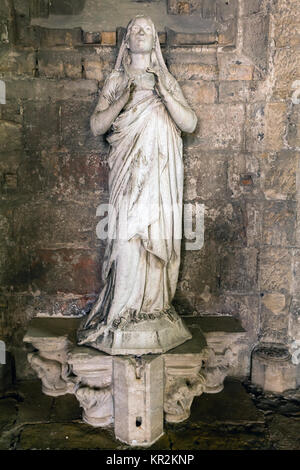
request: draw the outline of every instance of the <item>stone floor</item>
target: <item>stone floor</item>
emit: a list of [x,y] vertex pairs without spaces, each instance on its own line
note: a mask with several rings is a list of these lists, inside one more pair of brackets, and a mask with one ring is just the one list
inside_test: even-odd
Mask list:
[[[263,393],[249,384],[230,379],[226,381],[224,390],[217,395],[204,394],[194,400],[190,418],[185,422],[175,425],[165,424],[165,435],[150,449],[157,450],[300,450],[300,390],[287,393],[283,396]],[[0,449],[22,450],[37,449],[43,450],[128,449],[128,447],[114,438],[113,428],[105,429],[94,428],[81,421],[81,411],[77,401],[72,394],[54,398],[42,394],[40,381],[35,380],[21,383],[0,397]]]

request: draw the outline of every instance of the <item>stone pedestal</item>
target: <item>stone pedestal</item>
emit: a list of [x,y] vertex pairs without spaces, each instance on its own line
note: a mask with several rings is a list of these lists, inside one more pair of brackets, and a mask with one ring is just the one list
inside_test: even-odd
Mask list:
[[[209,320],[198,317],[185,317],[185,322],[192,336],[190,340],[162,354],[129,355],[125,356],[109,355],[96,349],[76,345],[75,335],[80,320],[55,318],[35,318],[31,322],[24,340],[34,345],[37,351],[28,355],[30,363],[42,381],[43,392],[48,395],[55,396],[73,392],[83,409],[83,421],[95,427],[104,427],[114,424],[116,438],[132,446],[151,446],[163,433],[163,420],[174,423],[180,422],[188,418],[194,397],[205,393],[216,393],[222,390],[224,378],[238,368],[239,359],[242,355],[245,347],[245,331],[232,319],[220,320],[217,331],[212,331],[218,319]],[[204,334],[201,327],[203,323]]]
[[276,344],[261,344],[252,352],[252,366],[251,381],[266,391],[278,393],[282,393],[287,390],[296,389],[300,384],[300,366],[292,363],[292,357],[288,350],[284,345]]
[[135,322],[127,322],[121,323],[115,328],[110,329],[108,334],[102,335],[94,342],[89,343],[88,345],[112,355],[133,355],[160,354],[174,348],[188,340],[192,337],[186,326],[173,307],[163,315],[157,318],[149,318]]
[[117,439],[133,446],[148,446],[152,444],[163,435],[163,403],[164,381],[164,369],[163,358],[160,354],[159,356],[147,356],[134,358],[124,357],[118,357],[114,358],[114,392],[115,414],[115,434]]

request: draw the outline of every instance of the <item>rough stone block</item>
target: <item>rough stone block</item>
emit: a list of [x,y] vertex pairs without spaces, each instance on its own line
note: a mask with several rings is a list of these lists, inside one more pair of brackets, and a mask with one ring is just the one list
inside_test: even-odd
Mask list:
[[224,22],[237,16],[237,0],[217,0],[216,9],[217,7],[217,18],[220,22]]
[[219,28],[218,29],[218,44],[223,47],[228,46],[234,46],[236,42],[237,28],[237,24],[235,19],[230,19],[232,20],[228,20],[224,25],[224,23],[220,24]]
[[238,56],[226,53],[218,53],[219,74],[220,80],[227,81],[249,81],[253,79],[253,72],[254,68],[252,64],[244,59]]
[[249,100],[251,83],[250,81],[242,81],[236,80],[238,81],[221,81],[219,87],[219,102],[222,103],[246,102]]
[[180,33],[167,28],[166,33],[167,44],[170,46],[194,45],[201,45],[216,44],[218,39],[216,32],[210,33]]
[[182,89],[185,97],[194,110],[198,104],[201,103],[208,104],[216,102],[217,94],[216,87],[214,82],[200,81],[192,80],[194,81],[188,81],[180,83]]
[[292,277],[292,272],[291,265],[292,259],[290,250],[283,248],[266,247],[261,249],[259,264],[260,268],[260,279],[261,291],[275,291],[283,293],[289,293],[291,289]]
[[288,201],[286,202],[266,202],[263,209],[262,241],[265,245],[276,245],[286,247],[295,245],[296,219],[296,204],[292,201]]
[[47,18],[49,15],[49,9],[51,2],[48,1],[50,0],[30,0],[29,4],[30,12],[30,17],[35,18]]
[[107,45],[112,46],[116,45],[116,33],[115,31],[105,32],[104,30],[101,34],[101,44],[103,45]]
[[274,75],[274,83],[273,94],[275,99],[282,100],[288,100],[292,93],[292,86],[295,81],[299,79],[300,65],[299,45],[293,48],[285,47],[281,48],[277,48],[275,52],[273,61]]
[[188,64],[184,63],[172,63],[169,68],[170,72],[175,76],[177,80],[181,81],[188,80],[198,80],[200,79],[209,81],[218,80],[218,70],[216,65],[202,64],[192,63]]
[[269,293],[265,294],[262,298],[262,304],[270,311],[275,314],[279,314],[280,313],[285,309],[286,305],[286,296],[280,293],[276,293],[274,291],[273,293]]
[[[237,149],[241,148],[243,139],[244,112],[244,108],[242,104],[231,105],[231,106],[219,104],[213,104],[211,105],[199,105],[198,109],[195,110],[199,121],[198,123],[199,133],[197,137],[197,147],[204,149],[216,150],[225,149]],[[189,137],[187,139],[189,143]]]
[[74,149],[83,148],[87,151],[91,149],[97,151],[97,146],[99,150],[99,137],[95,138],[92,137],[92,133],[90,129],[90,119],[96,103],[82,102],[78,102],[65,101],[61,103],[60,113],[62,136],[62,144],[69,149]]
[[[204,201],[215,199],[222,199],[226,197],[227,161],[227,156],[219,152],[213,154],[208,151],[195,152],[191,150],[185,160],[185,169],[184,200],[192,200],[199,198]],[[213,166],[211,163],[213,159]]]
[[34,76],[36,68],[36,53],[31,51],[25,51],[8,49],[2,45],[0,55],[0,73],[8,74],[12,76],[21,75],[27,75]]
[[82,32],[81,28],[65,29],[56,29],[40,28],[39,32],[40,40],[40,47],[44,48],[60,46],[73,47],[82,43]]
[[221,287],[227,291],[252,292],[258,289],[257,275],[258,269],[258,251],[254,248],[248,248],[240,249],[236,248],[236,249],[226,250],[222,253],[220,262],[221,264]]
[[[292,47],[300,44],[299,24],[299,20],[298,15],[295,14],[295,8],[297,8],[297,4],[293,1],[285,1],[280,3],[274,12],[273,20],[274,28],[274,36],[276,39],[276,45],[278,49],[283,48],[288,46]],[[290,54],[287,49],[284,53]]]
[[[66,79],[62,79],[58,81],[54,79],[48,79],[44,78],[20,79],[9,79],[5,80],[6,86],[7,104],[1,107],[0,112],[3,117],[7,115],[10,116],[10,121],[21,120],[22,116],[20,115],[21,109],[20,101],[42,101],[46,102],[53,101],[69,100],[82,101],[93,101],[98,91],[98,83],[94,80],[80,79],[76,80]],[[13,117],[14,111],[16,115]]]
[[261,154],[261,172],[262,188],[266,199],[283,200],[296,199],[296,180],[298,161],[298,153],[286,150],[288,151],[281,151],[275,154],[269,154],[267,153]]
[[160,356],[155,357],[145,356],[141,358],[134,359],[117,357],[114,358],[114,389],[115,411],[115,432],[118,439],[133,446],[138,446],[148,445],[156,441],[163,433],[163,358]]
[[49,78],[63,78],[82,79],[82,63],[81,56],[75,51],[70,51],[66,50],[62,51],[52,50],[40,50],[38,53],[38,70],[40,76],[45,76]]
[[264,14],[257,14],[243,19],[243,51],[246,56],[250,59],[259,67],[265,72],[267,68],[267,64],[268,56],[267,58],[268,46],[269,22],[269,17]]
[[96,240],[96,227],[99,219],[96,215],[96,207],[86,202],[85,208],[79,203],[58,201],[50,203],[46,200],[45,202],[40,201],[36,204],[23,204],[20,208],[15,208],[14,215],[14,220],[12,225],[14,236],[18,238],[19,243],[26,243],[26,239],[31,240],[31,244],[43,248],[50,248],[66,246],[78,246],[87,248],[93,246]]
[[274,152],[281,150],[284,145],[284,138],[286,130],[287,104],[283,102],[270,102],[266,104],[262,103],[257,103],[249,105],[247,109],[246,143],[247,150],[260,151],[269,150]]
[[[23,131],[25,148],[33,152],[54,146],[57,147],[60,140],[59,136],[60,134],[60,124],[59,105],[56,103],[44,103],[32,101],[28,101],[24,106],[23,116],[24,124]],[[41,116],[47,116],[47,119],[41,119]]]
[[23,142],[22,141],[22,125],[18,124],[8,121],[0,121],[0,132],[1,152],[12,152],[16,151],[21,150]]
[[242,326],[247,333],[246,336],[245,341],[248,345],[245,356],[243,353],[243,361],[238,362],[241,367],[244,363],[243,373],[237,373],[236,376],[248,375],[250,366],[249,349],[249,343],[251,347],[254,341],[255,342],[259,333],[260,325],[259,305],[260,301],[259,295],[256,293],[251,294],[247,293],[246,294],[232,293],[227,293],[220,296],[220,306],[217,306],[217,310],[224,315],[234,315],[234,317],[238,318]]
[[247,239],[246,236],[246,209],[245,205],[241,205],[239,201],[228,202],[222,202],[219,200],[209,202],[208,200],[205,204],[206,208],[205,219],[205,236],[207,240],[213,240],[221,247],[225,248],[229,246],[233,247],[242,247],[246,246]]
[[214,308],[215,302],[219,292],[219,264],[217,259],[214,255],[217,249],[217,243],[207,237],[207,241],[199,252],[191,251],[183,251],[178,285],[175,298],[176,308],[179,312],[185,315],[190,315],[193,313],[197,313],[210,311],[210,308]]
[[67,292],[74,292],[81,294],[95,292],[99,292],[101,275],[99,263],[99,255],[97,251],[72,248],[63,248],[59,249],[39,249],[34,252],[30,269],[32,278],[31,279],[37,289],[48,293]]
[[244,2],[243,7],[243,15],[247,16],[249,15],[258,13],[260,11],[261,5],[262,4],[261,0],[247,0],[247,2]]

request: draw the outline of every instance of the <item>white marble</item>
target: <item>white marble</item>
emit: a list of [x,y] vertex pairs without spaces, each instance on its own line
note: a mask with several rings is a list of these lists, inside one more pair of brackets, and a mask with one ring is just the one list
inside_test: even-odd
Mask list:
[[164,352],[182,343],[191,337],[171,304],[176,289],[180,259],[182,227],[183,164],[181,131],[193,132],[197,122],[196,116],[187,103],[176,80],[168,71],[161,52],[159,41],[154,25],[148,17],[138,16],[129,23],[126,34],[121,45],[115,67],[107,79],[101,92],[98,104],[91,118],[91,129],[96,136],[111,130],[107,139],[110,144],[108,163],[110,168],[109,185],[110,194],[108,219],[109,233],[103,267],[103,278],[105,285],[91,311],[83,321],[78,333],[79,345],[84,344],[114,354],[142,354]]

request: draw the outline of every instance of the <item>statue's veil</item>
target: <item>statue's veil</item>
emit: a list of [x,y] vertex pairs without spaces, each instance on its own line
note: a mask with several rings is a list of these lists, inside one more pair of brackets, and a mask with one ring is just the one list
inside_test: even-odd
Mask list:
[[154,25],[151,19],[144,15],[137,15],[128,23],[126,34],[125,34],[120,47],[117,59],[115,66],[115,70],[118,71],[123,70],[130,61],[130,56],[128,50],[128,39],[133,25],[137,18],[145,18],[151,25],[153,33],[154,40],[154,44],[153,49],[151,53],[151,67],[155,68],[158,67],[164,71],[164,72],[168,72],[167,68],[162,55],[159,39]]

